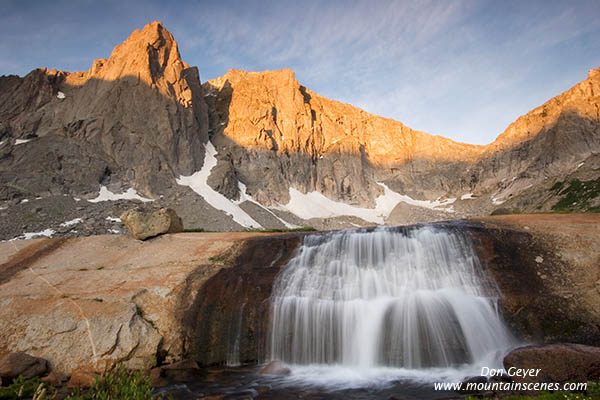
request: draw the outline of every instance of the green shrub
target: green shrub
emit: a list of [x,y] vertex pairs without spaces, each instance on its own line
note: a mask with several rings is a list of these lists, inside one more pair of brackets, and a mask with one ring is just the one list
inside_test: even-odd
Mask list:
[[145,375],[140,371],[133,371],[129,370],[121,364],[118,368],[105,374],[101,378],[97,378],[88,392],[83,394],[78,389],[65,399],[67,400],[147,400],[152,398],[152,391],[151,378]]
[[25,399],[44,400],[52,398],[55,392],[54,388],[48,384],[42,383],[40,379],[36,377],[31,379],[25,379],[21,376],[14,380],[10,386],[6,387],[0,387],[0,400],[14,400]]

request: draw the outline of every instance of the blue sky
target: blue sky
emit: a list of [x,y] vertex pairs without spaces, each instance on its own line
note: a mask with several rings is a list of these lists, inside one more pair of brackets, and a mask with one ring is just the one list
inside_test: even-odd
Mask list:
[[176,37],[184,61],[199,67],[202,82],[222,75],[230,68],[258,71],[288,67],[295,71],[299,82],[321,95],[358,106],[370,112],[399,120],[412,128],[470,143],[488,144],[519,116],[586,78],[589,69],[600,67],[600,0],[532,1],[439,0],[435,1],[354,1],[350,0],[328,1],[200,1],[176,2],[154,1],[51,1],[3,0],[0,24],[0,74],[25,74],[34,68],[43,66],[71,71],[88,70],[94,58],[107,58],[115,45],[120,43],[133,31],[154,20],[161,20]]

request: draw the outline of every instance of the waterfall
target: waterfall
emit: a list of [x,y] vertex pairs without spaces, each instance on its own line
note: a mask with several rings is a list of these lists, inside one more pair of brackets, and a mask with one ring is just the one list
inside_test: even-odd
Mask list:
[[269,358],[297,365],[319,364],[364,367],[397,367],[406,369],[451,368],[489,362],[490,357],[500,358],[503,352],[515,343],[499,316],[497,308],[498,290],[492,278],[485,273],[467,238],[459,232],[426,226],[418,228],[378,228],[374,230],[343,231],[321,235],[307,235],[297,253],[282,270],[276,279],[271,300],[271,327],[269,341]]

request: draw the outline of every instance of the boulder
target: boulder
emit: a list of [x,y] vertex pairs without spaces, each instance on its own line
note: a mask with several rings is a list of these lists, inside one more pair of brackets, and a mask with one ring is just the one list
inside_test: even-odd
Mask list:
[[[556,382],[560,383],[571,382],[586,382],[592,380],[598,380],[600,376],[600,348],[577,344],[551,344],[547,345],[536,345],[521,347],[510,352],[504,359],[504,367],[516,382]],[[517,376],[513,373],[518,369],[523,369],[533,371],[529,376]]]
[[288,375],[291,373],[291,369],[287,365],[281,361],[277,360],[273,360],[264,367],[259,371],[260,374],[277,375]]
[[183,225],[181,219],[172,208],[163,208],[153,211],[145,211],[140,208],[136,208],[127,211],[120,216],[121,220],[136,239],[143,240],[166,233],[174,233],[183,231]]
[[14,352],[8,354],[1,359],[0,360],[0,378],[10,380],[22,375],[26,379],[43,376],[48,370],[48,363],[45,359],[31,356],[23,352]]

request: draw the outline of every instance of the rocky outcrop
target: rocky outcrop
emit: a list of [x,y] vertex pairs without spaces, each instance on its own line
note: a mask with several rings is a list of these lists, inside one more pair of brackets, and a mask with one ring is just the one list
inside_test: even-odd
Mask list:
[[563,383],[572,382],[583,383],[600,379],[600,348],[576,344],[548,344],[550,345],[520,347],[510,352],[504,359],[504,367],[506,371],[518,369],[532,371],[531,374],[514,375],[513,379],[517,382],[552,382]]
[[[162,236],[152,241],[142,242],[126,236],[97,236],[78,239],[42,239],[31,241],[0,243],[0,272],[8,265],[13,265],[11,274],[0,282],[0,320],[4,321],[4,327],[0,332],[0,356],[13,352],[23,352],[46,359],[55,372],[68,374],[77,369],[89,373],[100,373],[121,362],[130,368],[149,369],[159,361],[174,362],[184,355],[185,335],[182,310],[188,310],[194,302],[198,288],[220,270],[230,265],[225,259],[215,260],[221,253],[236,255],[238,240],[261,235],[249,233],[227,234],[182,234]],[[64,241],[60,246],[51,246],[58,240]]]
[[596,180],[600,174],[598,164],[595,159],[600,150],[600,68],[589,72],[587,79],[517,119],[494,142],[487,146],[476,166],[471,168],[471,173],[477,183],[476,191],[485,191],[499,202],[506,202],[503,207],[516,208],[529,211],[548,210],[561,198],[548,190],[557,182],[568,177],[572,178],[582,177]]
[[468,224],[461,224],[460,228],[469,233],[479,258],[494,277],[502,296],[500,303],[506,320],[513,332],[526,341],[541,343],[569,342],[600,346],[600,214],[534,214],[498,216],[471,220]]
[[163,208],[153,211],[145,211],[140,208],[135,208],[127,211],[120,216],[120,219],[125,225],[136,239],[143,240],[167,233],[172,233],[183,232],[183,225],[181,220],[174,210],[167,208]]
[[197,286],[191,293],[195,300],[184,313],[184,329],[187,354],[202,365],[252,363],[263,362],[266,356],[266,343],[269,324],[269,299],[275,278],[283,265],[291,258],[301,241],[303,232],[272,237],[262,237],[250,239],[243,244],[231,268],[223,268],[201,286]]
[[96,193],[102,184],[111,188],[132,187],[149,197],[172,186],[175,176],[190,174],[201,167],[207,132],[207,116],[197,69],[182,61],[174,37],[157,21],[134,33],[122,44],[116,47],[108,59],[95,60],[89,71],[72,73],[42,69],[35,70],[23,78],[7,77],[0,78],[0,140],[8,144],[0,147],[0,197],[5,199],[28,194],[44,195],[69,193],[83,195]]
[[[158,362],[175,362],[184,358],[202,365],[266,361],[270,298],[276,274],[295,252],[305,235],[322,234],[306,232],[289,234],[227,233],[179,233],[144,242],[125,236],[100,236],[66,239],[43,239],[0,243],[0,271],[10,271],[0,277],[0,319],[6,323],[0,333],[0,356],[12,352],[24,352],[48,360],[53,371],[67,374],[76,369],[89,373],[101,372],[121,362],[132,368],[151,368]],[[539,214],[489,217],[484,219],[436,224],[441,228],[459,230],[470,238],[484,268],[493,275],[502,295],[500,305],[507,323],[518,337],[527,341],[600,344],[600,293],[598,286],[600,259],[600,214],[580,215]],[[164,378],[170,373],[158,372],[157,378]]]
[[[408,194],[424,198],[435,198],[447,194],[458,177],[457,170],[442,170],[438,166],[459,165],[473,161],[482,150],[480,146],[462,144],[440,137],[413,130],[396,121],[372,115],[352,106],[327,99],[300,85],[290,69],[257,73],[231,70],[224,76],[205,83],[213,142],[219,151],[220,177],[214,179],[221,184],[230,170],[248,187],[248,191],[256,200],[266,205],[289,202],[289,187],[293,187],[305,193],[317,191],[332,199],[360,206],[374,206],[374,199],[384,191],[376,182],[384,181]],[[232,181],[230,187],[212,186],[224,193],[237,193],[237,181]],[[438,180],[424,180],[430,174],[438,174]]]
[[[529,211],[549,210],[562,199],[570,199],[562,189],[574,181],[591,182],[596,189],[600,175],[600,69],[590,71],[588,79],[516,120],[493,144],[482,146],[463,144],[415,130],[393,120],[372,115],[350,105],[326,99],[300,84],[291,70],[252,72],[233,70],[201,86],[197,68],[187,65],[181,58],[174,37],[157,21],[134,33],[106,59],[96,60],[88,71],[72,73],[38,68],[24,77],[0,77],[0,212],[6,223],[0,229],[2,240],[51,229],[59,236],[71,235],[57,218],[66,214],[63,197],[93,200],[101,189],[120,194],[133,189],[140,195],[176,210],[187,227],[215,230],[238,230],[258,225],[269,229],[310,225],[325,229],[382,223],[411,223],[487,215],[499,207]],[[374,208],[385,190],[383,184],[397,194],[411,196],[403,203],[386,197],[379,200],[390,207],[378,213],[377,222],[343,211],[313,218],[284,207],[290,200],[292,188],[301,194],[323,195],[331,200],[359,207]],[[600,206],[600,191],[590,189],[575,210],[588,211]],[[202,188],[193,190],[176,182],[197,172],[205,165],[212,167],[195,182]],[[108,203],[78,203],[83,215],[115,209]],[[95,218],[80,234],[107,232],[104,220]],[[214,146],[217,154],[204,154],[208,139]],[[435,201],[447,204],[441,209],[430,206]],[[34,198],[39,204],[23,204]],[[10,206],[17,212],[2,211]],[[132,206],[122,205],[119,212]],[[248,218],[234,218],[244,213]]]
[[[269,71],[259,73],[231,70],[224,76],[205,83],[212,138],[219,152],[219,167],[212,178],[214,188],[231,198],[237,198],[237,180],[243,182],[252,196],[263,204],[285,204],[289,199],[289,187],[305,192],[317,191],[332,199],[371,208],[383,189],[375,182],[384,182],[393,190],[420,200],[460,197],[468,193],[475,194],[466,201],[455,203],[456,216],[489,213],[499,204],[509,200],[510,207],[529,210],[548,209],[556,202],[556,196],[528,203],[527,198],[535,190],[547,193],[556,180],[562,180],[578,168],[586,171],[593,167],[584,161],[600,151],[600,118],[598,114],[600,86],[600,70],[590,71],[588,79],[517,120],[493,143],[487,146],[475,146],[458,143],[411,129],[398,122],[369,114],[357,108],[321,97],[300,85],[291,70]],[[403,219],[410,222],[410,210],[404,210]]]

